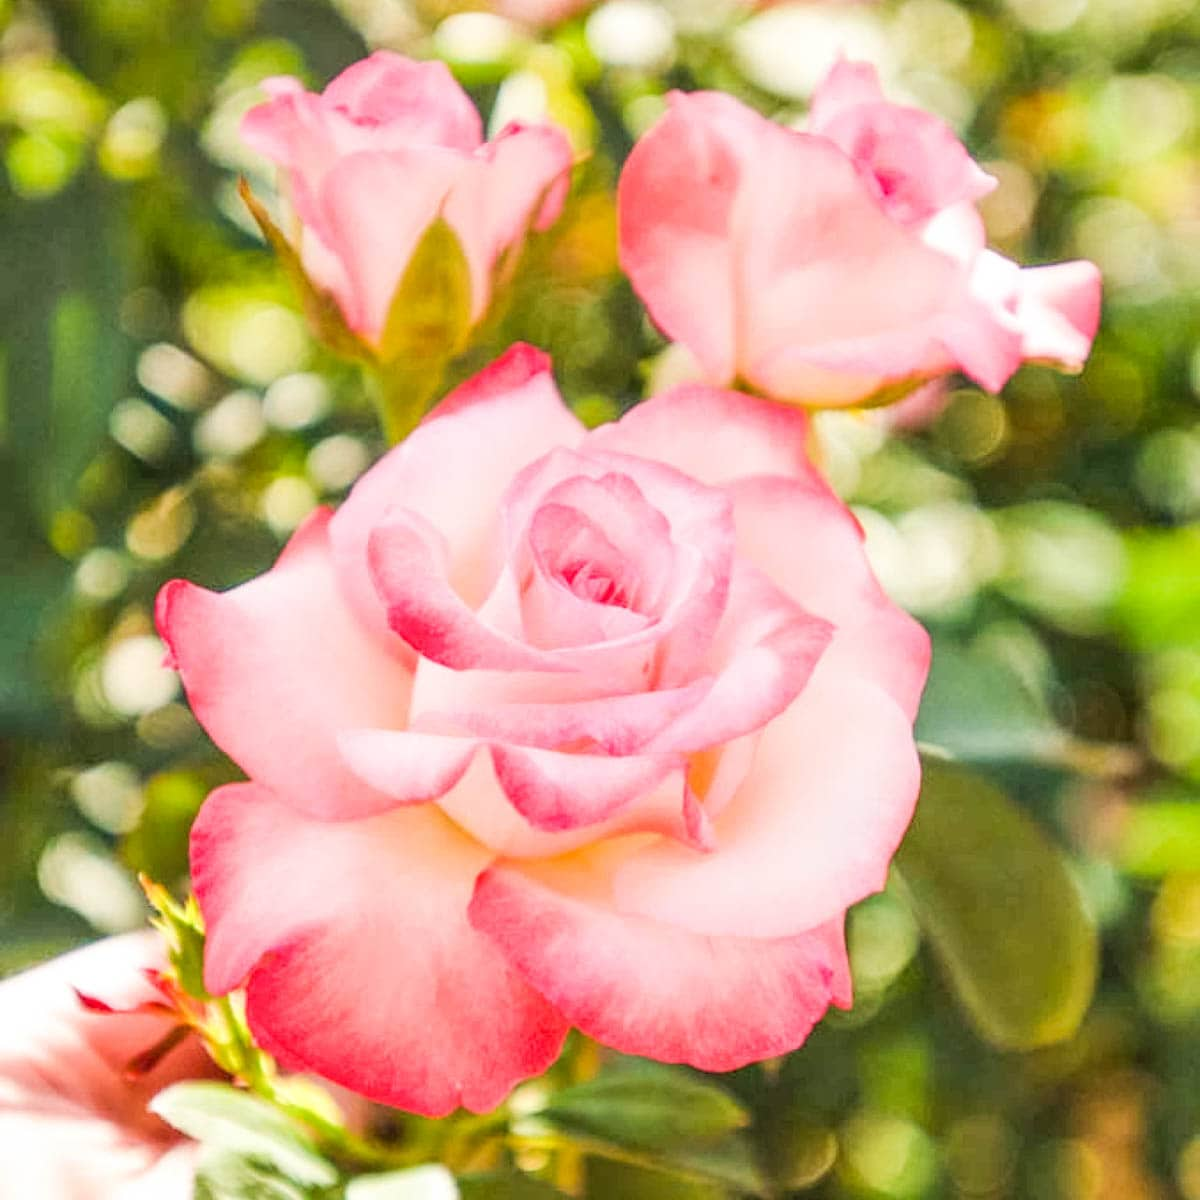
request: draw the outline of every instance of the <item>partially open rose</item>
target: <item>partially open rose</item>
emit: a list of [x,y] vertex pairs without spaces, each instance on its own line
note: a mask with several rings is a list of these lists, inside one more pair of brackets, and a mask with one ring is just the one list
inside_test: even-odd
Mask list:
[[707,386],[675,388],[589,434],[561,403],[541,352],[518,346],[448,399],[361,480],[336,515],[320,510],[294,536],[272,571],[222,595],[176,580],[161,592],[157,619],[200,722],[251,777],[210,796],[192,833],[192,877],[208,926],[206,985],[217,994],[246,983],[251,1027],[290,1066],[312,1070],[378,1100],[430,1114],[492,1108],[517,1081],[547,1067],[571,1024],[618,1050],[720,1071],[795,1048],[828,1006],[851,999],[842,923],[847,906],[879,888],[913,809],[919,777],[910,724],[928,667],[927,635],[884,597],[865,564],[858,525],[806,461],[802,414]]
[[385,327],[392,299],[421,238],[439,215],[444,218],[460,240],[470,274],[472,320],[479,320],[491,301],[494,270],[503,253],[520,244],[531,228],[546,228],[560,213],[573,159],[565,134],[552,126],[511,124],[486,143],[478,111],[442,62],[417,62],[382,50],[341,72],[321,94],[308,93],[295,78],[277,77],[262,84],[271,99],[248,112],[241,129],[246,142],[280,167],[297,222],[298,250],[310,280],[336,298],[349,329],[373,343]]
[[621,260],[636,289],[664,333],[686,346],[712,384],[741,380],[767,396],[814,407],[875,403],[914,383],[960,369],[988,390],[998,390],[1024,361],[1043,361],[1078,370],[1089,353],[1101,309],[1099,271],[1089,262],[1071,262],[1025,270],[987,248],[976,201],[994,185],[944,123],[926,112],[887,102],[871,66],[840,62],[815,93],[806,132],[782,128],[722,92],[672,93],[667,114],[633,147],[619,185]]

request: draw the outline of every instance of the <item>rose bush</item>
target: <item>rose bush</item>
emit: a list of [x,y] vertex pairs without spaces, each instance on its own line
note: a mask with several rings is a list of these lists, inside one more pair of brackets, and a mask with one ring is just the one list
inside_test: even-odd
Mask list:
[[0,983],[0,1197],[25,1200],[180,1200],[191,1197],[198,1149],[146,1110],[147,1103],[161,1088],[179,1080],[217,1074],[197,1038],[191,1035],[133,1080],[124,1073],[128,1064],[170,1035],[175,1020],[144,972],[165,966],[158,938],[148,933],[107,939]]
[[565,136],[556,127],[510,124],[493,140],[485,143],[479,113],[442,62],[416,62],[381,50],[341,72],[320,95],[306,92],[298,80],[284,76],[263,83],[271,99],[247,113],[241,129],[247,144],[281,167],[299,228],[297,248],[307,275],[317,287],[335,296],[349,328],[372,344],[385,327],[394,294],[423,235],[440,214],[460,240],[470,275],[470,319],[479,320],[491,301],[494,269],[504,252],[520,245],[530,228],[545,229],[560,214],[573,157]]
[[840,406],[878,401],[900,386],[960,369],[988,390],[998,390],[1023,361],[1047,361],[1077,370],[1089,352],[1099,317],[1100,277],[1092,263],[1075,262],[1025,269],[986,248],[984,226],[974,203],[994,185],[946,125],[928,113],[886,102],[872,67],[842,61],[814,94],[806,133],[782,128],[722,92],[672,93],[668,111],[632,150],[619,181],[620,259],[652,316],[665,333],[688,347],[712,384],[739,380],[768,396],[806,405]]
[[722,1071],[797,1047],[829,1004],[851,1000],[842,922],[847,906],[879,888],[915,803],[919,771],[910,727],[929,662],[926,633],[884,597],[867,567],[856,522],[807,462],[803,414],[732,392],[686,385],[641,404],[618,422],[587,433],[558,397],[545,355],[520,345],[453,394],[360,480],[336,514],[320,509],[297,531],[271,571],[221,595],[177,579],[161,591],[156,619],[199,721],[251,778],[210,795],[191,835],[192,880],[207,923],[206,983],[215,994],[245,985],[251,1029],[286,1065],[314,1071],[375,1099],[429,1114],[486,1109],[553,1060],[570,1025],[621,1051]]

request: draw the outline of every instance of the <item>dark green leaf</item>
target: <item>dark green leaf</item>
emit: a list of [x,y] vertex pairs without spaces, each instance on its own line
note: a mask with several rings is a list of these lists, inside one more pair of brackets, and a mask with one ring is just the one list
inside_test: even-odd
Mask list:
[[462,1176],[458,1181],[459,1190],[462,1200],[564,1200],[564,1194],[549,1184],[522,1173],[512,1172],[490,1172]]
[[1027,1049],[1060,1040],[1074,1033],[1091,999],[1097,971],[1097,936],[1062,857],[1043,832],[993,784],[963,768],[927,757],[918,812],[897,856],[895,865],[920,921],[974,1024],[985,1037],[1002,1048]]
[[562,1128],[582,1132],[619,1144],[655,1148],[684,1145],[715,1139],[747,1124],[749,1118],[744,1108],[727,1092],[682,1070],[646,1066],[603,1074],[590,1081],[556,1093],[538,1115]]
[[149,1108],[174,1128],[211,1147],[270,1165],[287,1178],[303,1186],[331,1186],[339,1178],[336,1169],[318,1154],[313,1144],[288,1117],[266,1102],[226,1084],[213,1082],[185,1082],[173,1086],[158,1094],[151,1102]]

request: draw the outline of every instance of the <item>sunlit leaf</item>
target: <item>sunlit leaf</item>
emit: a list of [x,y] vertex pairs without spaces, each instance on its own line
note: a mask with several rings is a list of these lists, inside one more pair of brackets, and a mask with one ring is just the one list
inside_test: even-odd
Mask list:
[[895,865],[922,925],[975,1026],[986,1038],[1002,1048],[1027,1049],[1069,1037],[1079,1024],[1091,998],[1097,972],[1097,936],[1062,857],[1040,828],[993,784],[964,768],[927,757],[918,812],[897,856]]
[[318,1154],[313,1144],[288,1117],[266,1102],[226,1084],[214,1082],[183,1082],[175,1085],[158,1094],[150,1103],[149,1108],[175,1129],[214,1148],[270,1164],[288,1179],[304,1186],[332,1186],[339,1178],[336,1169]]

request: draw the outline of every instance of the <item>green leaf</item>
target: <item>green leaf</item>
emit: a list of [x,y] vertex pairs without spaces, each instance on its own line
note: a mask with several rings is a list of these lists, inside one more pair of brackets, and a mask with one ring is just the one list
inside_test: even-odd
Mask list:
[[444,1166],[433,1164],[410,1169],[359,1177],[346,1187],[345,1200],[458,1200],[460,1194],[452,1174]]
[[538,1115],[559,1127],[602,1138],[617,1144],[653,1148],[684,1145],[716,1139],[747,1124],[749,1119],[746,1110],[724,1089],[699,1079],[685,1071],[646,1064],[611,1072],[554,1094]]
[[1097,936],[1061,854],[1039,827],[993,784],[963,768],[927,757],[917,815],[895,859],[896,870],[923,928],[974,1024],[985,1038],[1005,1049],[1029,1049],[1069,1037],[1079,1025],[1094,990],[1098,955]]
[[198,904],[194,896],[190,896],[184,904],[178,904],[165,887],[144,875],[139,875],[139,883],[156,915],[150,922],[162,935],[166,944],[168,960],[179,984],[185,993],[197,999],[207,999],[208,995],[203,983],[203,962],[205,942],[205,931]]
[[1176,873],[1200,873],[1200,799],[1189,789],[1178,787],[1165,787],[1154,790],[1146,800],[1128,806],[1122,819],[1116,857],[1124,871],[1137,876],[1157,878]]
[[317,337],[334,353],[353,360],[370,361],[373,356],[368,346],[347,326],[339,304],[331,294],[315,286],[305,271],[298,252],[251,190],[247,181],[243,177],[238,184],[239,194],[280,263],[296,291],[306,318]]
[[1061,756],[1066,739],[1042,701],[1009,667],[999,661],[940,640],[935,645],[929,677],[916,724],[917,739],[949,751],[955,758],[970,761],[998,761],[1018,759],[1055,759]]
[[394,363],[400,363],[406,375],[422,372],[428,368],[440,375],[442,365],[462,348],[470,327],[471,299],[470,270],[461,241],[446,220],[438,216],[428,227],[418,243],[392,298],[379,344],[378,357],[384,369]]
[[168,1088],[151,1101],[149,1108],[175,1129],[218,1150],[252,1159],[272,1166],[288,1179],[303,1186],[330,1186],[337,1182],[338,1174],[335,1168],[318,1154],[313,1144],[288,1117],[266,1102],[226,1084],[213,1082],[184,1082]]
[[462,1200],[564,1200],[564,1194],[549,1184],[523,1173],[511,1172],[489,1172],[461,1176],[458,1181],[459,1190]]
[[204,1153],[196,1173],[194,1200],[313,1200],[315,1193],[290,1181],[271,1168],[231,1152],[209,1150]]

